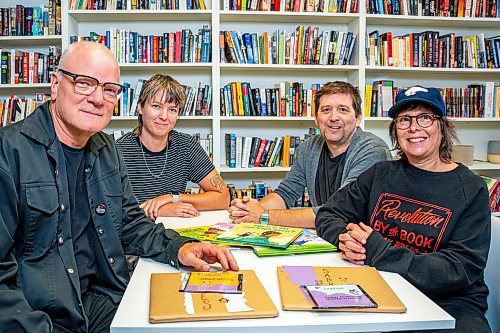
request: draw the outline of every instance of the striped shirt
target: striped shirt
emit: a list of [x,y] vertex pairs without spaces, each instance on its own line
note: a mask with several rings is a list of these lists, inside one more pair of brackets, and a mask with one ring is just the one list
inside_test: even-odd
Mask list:
[[143,144],[141,149],[141,144],[138,137],[136,137],[130,132],[126,134],[117,141],[117,145],[123,155],[132,187],[135,195],[140,203],[153,198],[166,194],[178,194],[184,192],[188,181],[198,183],[206,177],[211,171],[215,169],[209,158],[201,146],[191,135],[175,131],[171,131],[171,136],[168,147],[159,152],[150,152]]

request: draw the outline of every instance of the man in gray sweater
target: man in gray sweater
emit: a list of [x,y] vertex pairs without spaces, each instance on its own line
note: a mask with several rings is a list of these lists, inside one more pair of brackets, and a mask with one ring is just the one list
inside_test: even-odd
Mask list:
[[[300,145],[296,150],[294,163],[290,171],[274,192],[266,196],[259,201],[245,197],[241,199],[233,199],[229,208],[230,218],[236,223],[247,222],[306,228],[314,228],[316,214],[321,205],[336,191],[357,178],[359,174],[377,162],[392,159],[388,146],[383,140],[371,133],[365,132],[359,128],[362,118],[362,101],[358,89],[346,82],[336,81],[325,84],[314,96],[316,112],[315,122],[320,131],[320,135],[312,136]],[[288,209],[302,195],[306,186],[309,190],[312,208]]]

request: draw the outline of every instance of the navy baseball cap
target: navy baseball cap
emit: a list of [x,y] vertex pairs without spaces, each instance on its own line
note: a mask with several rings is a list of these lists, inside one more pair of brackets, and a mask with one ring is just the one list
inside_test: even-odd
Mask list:
[[396,97],[396,103],[389,109],[388,113],[389,117],[393,118],[411,104],[420,104],[428,107],[433,110],[434,113],[439,116],[446,116],[446,108],[441,94],[438,89],[434,88],[426,88],[418,85],[399,91]]

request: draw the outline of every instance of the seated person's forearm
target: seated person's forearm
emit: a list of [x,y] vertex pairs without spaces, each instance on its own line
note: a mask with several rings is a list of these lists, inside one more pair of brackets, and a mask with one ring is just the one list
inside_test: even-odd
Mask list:
[[266,209],[287,209],[286,203],[285,202],[282,198],[281,196],[276,193],[270,193],[259,201],[262,206]]
[[315,229],[315,218],[316,216],[312,208],[302,208],[300,209],[273,209],[269,210],[269,224],[273,225],[295,227]]
[[192,204],[196,209],[201,211],[208,210],[212,210],[227,209],[230,203],[230,198],[229,193],[226,188],[226,191],[218,192],[220,191],[207,191],[203,193],[197,194],[180,194],[180,198],[179,202],[183,202]]

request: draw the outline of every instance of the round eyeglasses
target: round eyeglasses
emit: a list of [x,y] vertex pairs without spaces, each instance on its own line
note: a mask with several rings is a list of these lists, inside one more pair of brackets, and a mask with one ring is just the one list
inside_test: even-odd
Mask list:
[[62,69],[58,69],[58,71],[72,78],[74,91],[75,93],[88,96],[92,94],[96,90],[98,86],[101,86],[103,90],[103,98],[108,101],[114,103],[120,98],[124,91],[125,87],[117,83],[111,82],[107,82],[101,83],[95,78],[90,76],[72,73],[68,71]]
[[401,130],[403,130],[408,129],[411,125],[413,119],[416,119],[416,123],[422,128],[426,128],[430,127],[434,123],[435,119],[442,118],[438,116],[433,114],[424,113],[416,116],[409,116],[405,115],[403,116],[398,116],[394,118],[395,123],[397,128]]

